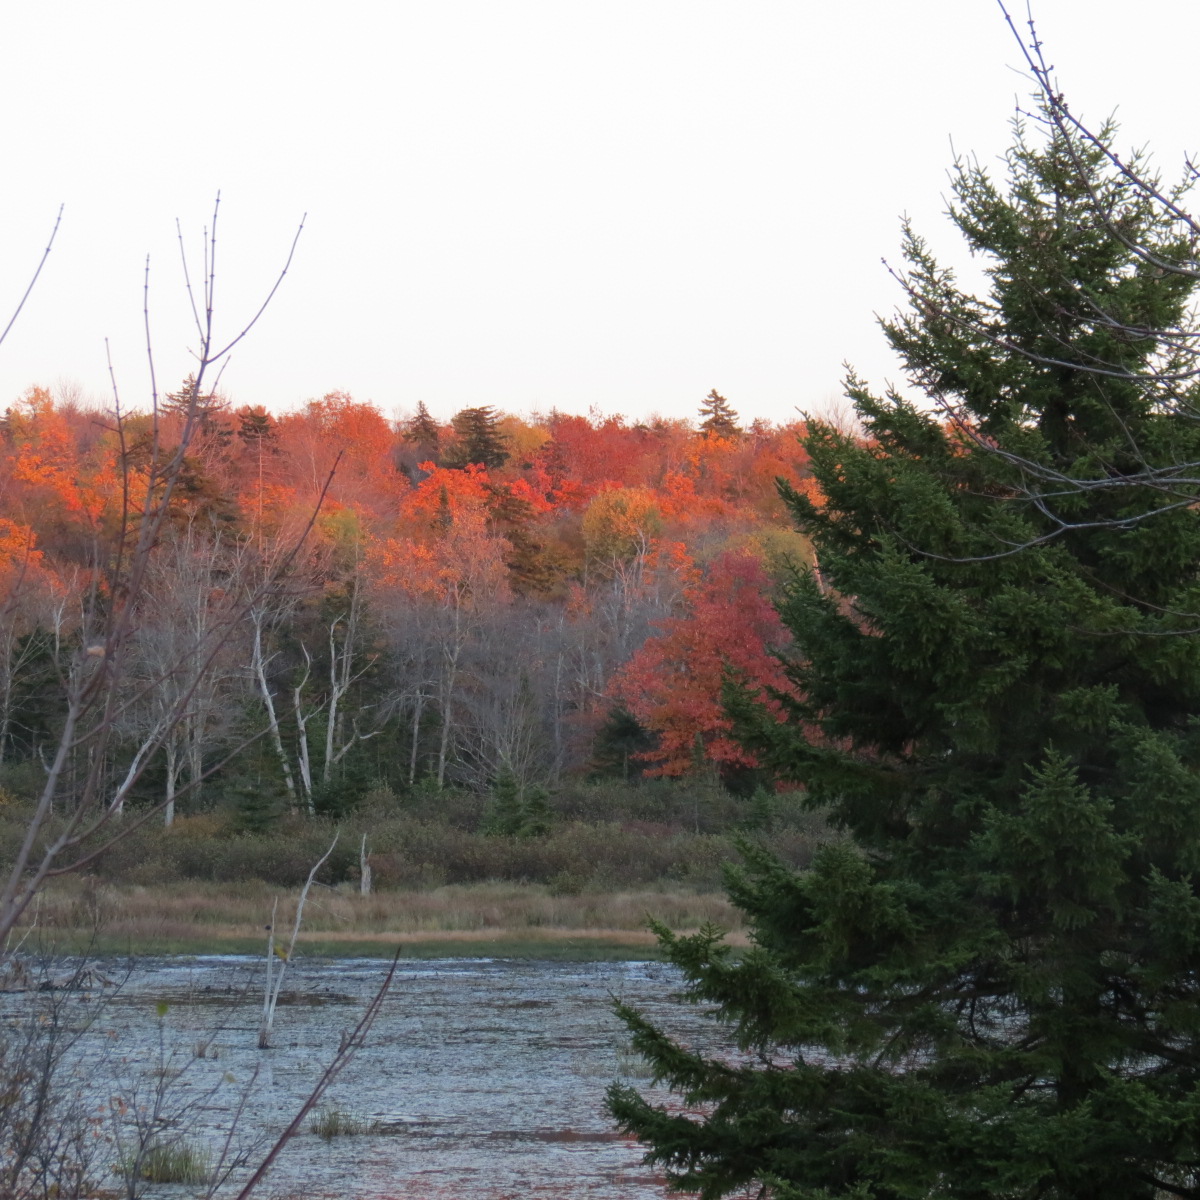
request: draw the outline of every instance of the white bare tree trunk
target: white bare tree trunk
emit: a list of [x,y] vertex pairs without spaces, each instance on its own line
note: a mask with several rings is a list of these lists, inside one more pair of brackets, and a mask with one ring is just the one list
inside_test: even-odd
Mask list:
[[266,662],[263,650],[263,632],[264,618],[260,609],[254,609],[251,614],[253,626],[253,641],[252,668],[267,715],[268,723],[268,735],[281,767],[281,771],[291,807],[295,809],[297,795],[290,762],[282,741],[274,699],[266,674]]
[[360,894],[364,896],[370,895],[372,890],[372,871],[367,846],[366,834],[363,834],[360,849]]
[[[292,959],[301,927],[305,903],[319,869],[328,859],[336,846],[339,837],[336,833],[330,847],[312,867],[298,899],[291,936],[286,951],[277,950],[275,943],[275,930],[278,907],[278,897],[274,902],[266,952],[266,982],[264,992],[264,1002],[258,1037],[258,1046],[261,1050],[270,1048],[274,1017],[286,969]],[[275,965],[277,957],[280,961],[277,969]]]

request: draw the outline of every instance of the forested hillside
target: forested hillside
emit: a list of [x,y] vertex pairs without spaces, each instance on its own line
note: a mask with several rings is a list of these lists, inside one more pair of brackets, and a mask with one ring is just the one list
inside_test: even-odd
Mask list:
[[[0,435],[0,762],[15,770],[52,752],[63,720],[58,648],[87,637],[88,596],[102,595],[124,546],[120,532],[161,475],[156,466],[186,437],[187,451],[137,608],[117,726],[125,755],[107,766],[114,781],[136,770],[131,805],[166,803],[165,818],[218,805],[238,806],[257,827],[284,813],[343,812],[374,787],[528,791],[577,775],[679,775],[712,766],[732,790],[753,791],[756,761],[730,739],[718,695],[728,667],[754,682],[787,687],[768,651],[787,639],[769,597],[791,566],[807,562],[808,544],[791,529],[777,492],[776,479],[810,488],[797,425],[741,424],[729,402],[713,391],[693,422],[569,416],[517,417],[481,405],[439,425],[424,408],[395,423],[371,404],[334,392],[283,416],[199,394],[188,381],[151,413],[116,418],[33,388],[5,410]],[[157,744],[151,735],[169,712],[185,714]]]

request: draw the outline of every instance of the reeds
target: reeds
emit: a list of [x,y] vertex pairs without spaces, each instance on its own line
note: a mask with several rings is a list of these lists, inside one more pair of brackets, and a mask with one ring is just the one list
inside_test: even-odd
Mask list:
[[378,1124],[332,1105],[324,1106],[315,1113],[309,1127],[311,1132],[328,1141],[338,1137],[367,1135],[378,1131]]
[[[537,941],[586,936],[649,945],[653,939],[644,932],[648,913],[678,930],[695,929],[709,923],[736,931],[742,927],[739,915],[723,894],[668,887],[563,895],[542,884],[491,883],[445,886],[426,891],[401,890],[381,891],[363,897],[350,885],[313,891],[298,942],[347,943],[386,943],[473,939],[509,935]],[[93,905],[79,903],[79,891],[97,892],[104,914],[102,937],[111,944],[205,946],[240,940],[260,944],[278,890],[256,880],[229,885],[189,880],[153,888],[107,884],[97,890],[94,881],[67,878],[48,890],[41,905],[40,929],[46,937],[88,933],[96,927],[85,919]]]
[[151,1142],[137,1157],[136,1161],[123,1165],[122,1172],[145,1182],[161,1184],[178,1184],[195,1186],[207,1184],[212,1176],[213,1166],[211,1156],[205,1148],[183,1139]]

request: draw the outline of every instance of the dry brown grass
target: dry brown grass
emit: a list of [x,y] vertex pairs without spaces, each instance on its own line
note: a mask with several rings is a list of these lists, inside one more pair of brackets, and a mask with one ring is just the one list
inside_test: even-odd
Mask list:
[[[677,890],[641,890],[558,896],[544,885],[496,882],[468,885],[450,885],[427,891],[382,891],[364,898],[345,886],[312,892],[306,907],[301,941],[332,943],[407,943],[518,939],[536,942],[566,938],[649,946],[654,940],[645,925],[649,914],[676,930],[694,930],[709,922],[738,933],[741,917],[723,894]],[[294,893],[256,881],[233,884],[190,880],[163,887],[120,886],[85,878],[64,880],[43,895],[37,919],[39,929],[80,939],[96,929],[105,941],[139,945],[171,943],[201,946],[262,939],[275,896],[280,897],[279,924],[290,929]]]

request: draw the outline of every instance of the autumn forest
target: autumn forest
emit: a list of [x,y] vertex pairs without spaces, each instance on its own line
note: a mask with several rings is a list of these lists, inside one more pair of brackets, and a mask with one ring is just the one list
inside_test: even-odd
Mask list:
[[136,607],[109,779],[132,779],[120,806],[159,806],[165,823],[217,806],[238,810],[259,827],[284,814],[340,815],[374,788],[511,794],[508,832],[525,830],[529,800],[568,779],[714,778],[742,796],[761,786],[753,756],[731,739],[720,692],[727,670],[755,686],[789,687],[772,652],[788,639],[770,600],[777,585],[811,553],[786,516],[778,485],[811,490],[796,425],[741,424],[732,404],[715,390],[701,402],[695,422],[549,415],[519,418],[486,406],[464,409],[443,426],[421,406],[399,421],[336,391],[281,416],[197,392],[190,379],[151,412],[114,417],[35,387],[5,410],[0,431],[0,588],[7,598],[0,635],[0,763],[20,774],[51,752],[63,719],[57,648],[89,634],[80,625],[122,551],[122,524],[161,475],[156,465],[186,438],[186,452]]

